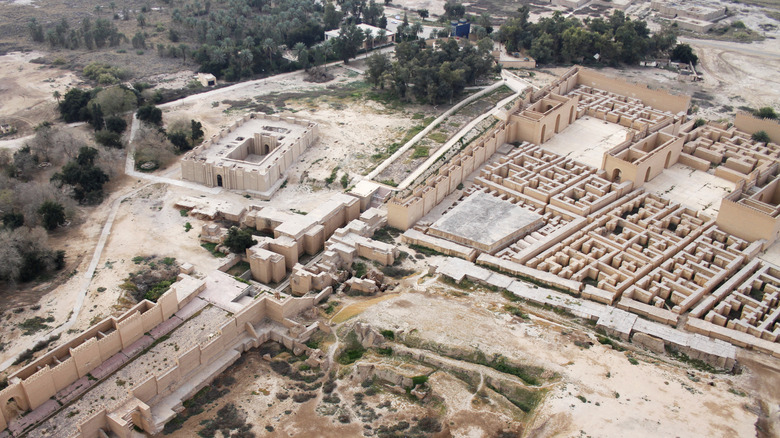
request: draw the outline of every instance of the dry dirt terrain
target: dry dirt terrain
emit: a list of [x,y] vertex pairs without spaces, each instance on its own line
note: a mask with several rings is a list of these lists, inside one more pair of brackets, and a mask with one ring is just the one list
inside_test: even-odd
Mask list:
[[[414,249],[402,248],[411,254],[402,267],[415,271],[390,292],[371,299],[338,295],[323,305],[322,318],[335,326],[335,335],[321,339],[321,348],[335,350],[358,322],[397,334],[384,345],[396,352],[424,351],[427,362],[402,355],[385,356],[373,350],[365,354],[363,361],[406,372],[410,376],[428,376],[429,395],[422,400],[390,385],[366,379],[355,363],[341,366],[333,377],[325,373],[314,383],[293,379],[275,362],[284,362],[299,370],[302,364],[288,352],[265,346],[246,355],[212,386],[221,393],[208,401],[204,411],[189,418],[171,436],[192,437],[206,426],[201,422],[215,419],[220,409],[233,405],[238,423],[248,424],[257,436],[379,436],[380,427],[398,427],[399,437],[413,429],[439,437],[540,436],[622,437],[627,436],[780,436],[778,363],[759,355],[741,352],[739,374],[727,374],[698,368],[624,344],[603,344],[590,325],[571,317],[508,301],[500,294],[477,287],[448,284],[426,273],[437,257],[415,256]],[[99,206],[80,209],[78,222],[51,235],[52,247],[67,250],[67,269],[48,282],[22,286],[16,301],[5,300],[0,319],[0,363],[31,347],[35,339],[69,319],[84,281],[88,280],[86,299],[74,325],[51,348],[103,317],[119,314],[133,302],[119,285],[141,267],[134,259],[156,256],[193,264],[197,273],[208,273],[222,263],[199,245],[198,235],[204,222],[182,214],[172,206],[183,196],[207,196],[203,191],[118,175],[111,183],[109,196]],[[289,171],[287,185],[270,201],[249,200],[239,193],[221,192],[218,199],[238,205],[256,204],[303,212],[310,211],[331,193],[343,191],[338,181],[328,186],[323,182],[338,165],[337,176],[347,174],[351,185],[378,163],[371,157],[403,138],[412,126],[447,109],[416,105],[396,106],[372,99],[358,72],[365,66],[355,61],[349,68],[329,67],[334,80],[321,84],[306,83],[304,73],[292,73],[197,95],[163,106],[166,122],[181,118],[201,120],[208,137],[252,109],[315,120],[320,124],[321,138]],[[658,69],[603,69],[609,74],[694,96],[701,117],[731,117],[740,106],[758,107],[780,103],[780,48],[774,39],[750,45],[691,40],[699,55],[702,83],[681,82],[674,73]],[[56,117],[54,93],[82,83],[74,73],[29,62],[45,53],[12,53],[0,57],[0,122],[15,120],[28,128]],[[521,409],[503,390],[494,390],[484,381],[498,371],[470,360],[447,358],[454,351],[481,352],[488,358],[500,355],[516,363],[541,370],[538,385],[513,382],[539,396]],[[94,275],[84,279],[106,220],[113,211],[116,215]],[[20,323],[35,316],[54,319],[40,332],[23,336]],[[192,72],[158,75],[161,88],[185,85]],[[528,81],[542,87],[564,69],[539,70]],[[444,2],[419,1],[403,5],[439,13]],[[177,179],[177,164],[154,174]],[[24,142],[1,140],[0,147],[16,148]],[[323,390],[330,380],[337,385],[330,393]]]

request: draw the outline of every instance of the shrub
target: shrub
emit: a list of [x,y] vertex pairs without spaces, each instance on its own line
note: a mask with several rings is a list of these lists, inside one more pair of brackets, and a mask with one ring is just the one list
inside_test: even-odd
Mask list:
[[758,131],[752,134],[751,139],[758,142],[766,143],[770,142],[770,138],[768,134],[764,131],[762,130],[763,131]]
[[152,124],[158,125],[162,125],[162,111],[154,105],[148,104],[139,108],[136,114],[139,120]]
[[252,233],[247,230],[242,230],[234,226],[229,229],[227,236],[223,243],[232,253],[243,253],[250,247],[257,243],[252,237]]
[[106,129],[104,130],[100,130],[95,133],[95,139],[98,143],[103,145],[107,147],[118,148],[118,149],[123,147],[120,134],[114,131]]
[[120,134],[126,130],[127,124],[124,119],[118,116],[110,116],[105,119],[105,126],[107,130],[115,133]]

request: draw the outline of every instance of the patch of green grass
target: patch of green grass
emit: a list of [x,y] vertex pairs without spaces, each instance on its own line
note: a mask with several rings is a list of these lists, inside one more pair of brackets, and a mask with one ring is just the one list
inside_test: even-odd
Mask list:
[[445,256],[447,255],[436,250],[432,249],[420,245],[414,244],[410,244],[409,247],[419,253],[420,253],[431,256],[434,255],[440,255]]
[[413,387],[427,383],[429,378],[427,375],[419,375],[421,376],[416,376],[412,377],[412,383]]
[[442,144],[446,142],[448,138],[447,134],[440,132],[434,132],[430,134],[426,137],[438,143],[442,143]]
[[738,396],[742,397],[746,397],[747,395],[746,393],[740,390],[738,390],[734,388],[729,388],[728,391],[729,392]]
[[509,388],[505,390],[500,389],[488,383],[487,386],[492,390],[504,396],[513,404],[526,413],[530,413],[536,408],[543,397],[543,392],[519,387]]
[[326,186],[331,184],[336,180],[339,168],[339,166],[336,166],[336,167],[332,169],[330,176],[325,179]]
[[372,238],[375,240],[380,241],[386,243],[394,243],[394,239],[401,235],[401,231],[395,228],[388,226],[376,230]]
[[716,368],[709,364],[699,359],[690,358],[686,353],[680,352],[673,348],[667,346],[666,349],[670,356],[699,370],[713,374],[720,372]]
[[519,308],[515,306],[509,305],[504,305],[504,310],[515,316],[519,317],[525,320],[529,320],[530,319],[529,315],[525,313]]
[[411,156],[411,159],[415,159],[428,157],[429,155],[429,148],[426,146],[415,146],[414,150]]
[[161,295],[165,293],[176,280],[176,278],[167,280],[163,280],[157,283],[144,295],[144,299],[155,302],[159,299]]
[[610,338],[606,336],[601,335],[597,335],[597,339],[599,343],[603,345],[607,345],[611,346],[613,350],[619,351],[623,351],[626,349],[623,347],[617,342]]
[[222,258],[226,257],[226,254],[216,250],[217,245],[218,244],[214,243],[207,242],[200,245],[205,249],[208,250],[214,257],[218,258]]
[[46,318],[43,318],[39,316],[35,316],[26,320],[19,324],[19,328],[23,330],[23,335],[31,335],[39,331],[46,330],[52,327],[45,323],[49,323],[54,322],[54,317],[50,316]]
[[360,278],[362,278],[367,272],[367,267],[365,263],[359,262],[355,262],[352,264],[352,268],[354,272],[354,276]]

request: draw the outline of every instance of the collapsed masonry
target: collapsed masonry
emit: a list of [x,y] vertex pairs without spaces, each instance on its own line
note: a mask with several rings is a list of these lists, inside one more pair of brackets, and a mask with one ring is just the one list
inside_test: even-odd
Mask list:
[[[388,224],[405,231],[401,240],[505,271],[675,327],[681,320],[689,330],[780,356],[780,306],[774,277],[780,268],[755,257],[780,237],[780,145],[753,141],[750,134],[764,129],[774,139],[780,138],[780,124],[739,114],[734,128],[718,123],[701,124],[686,118],[689,99],[607,78],[576,66],[548,87],[531,94],[504,115],[495,127],[474,141],[408,195],[388,201]],[[641,186],[677,163],[738,183],[736,190],[724,198],[717,219],[645,191]],[[605,153],[599,170],[531,144],[544,142],[585,115],[629,128],[627,139]],[[457,191],[456,201],[434,210],[445,198]],[[504,213],[492,218],[483,211],[486,205]],[[466,189],[457,189],[471,173]]]
[[[282,283],[291,271],[290,283],[293,294],[301,296],[311,291],[319,291],[346,279],[343,269],[350,266],[356,257],[362,257],[384,265],[393,264],[399,252],[394,246],[371,239],[376,230],[387,224],[386,213],[375,208],[369,208],[361,214],[361,206],[369,204],[358,196],[336,193],[305,215],[290,213],[269,207],[251,206],[247,208],[237,208],[231,205],[205,206],[207,202],[192,198],[183,198],[175,204],[179,208],[187,208],[194,212],[213,212],[211,219],[223,219],[268,235],[257,237],[257,244],[247,249],[246,255],[253,279],[266,285]],[[207,223],[202,226],[201,241],[221,244],[227,235],[227,229],[215,223]],[[350,286],[367,293],[377,290],[380,286],[376,281],[368,279],[350,279]],[[307,267],[299,262],[306,258]]]

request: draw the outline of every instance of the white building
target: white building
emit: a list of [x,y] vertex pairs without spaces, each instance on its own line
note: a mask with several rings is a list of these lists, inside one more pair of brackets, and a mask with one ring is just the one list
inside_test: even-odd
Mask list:
[[[369,47],[368,43],[365,39],[361,48],[365,50],[366,49],[384,45],[395,42],[396,33],[392,31],[361,23],[356,26],[361,29],[365,35],[371,35],[372,39],[372,43]],[[338,38],[340,33],[340,29],[335,29],[325,32],[325,41],[335,38]],[[378,40],[379,36],[382,31],[384,32],[384,38],[380,41]]]

